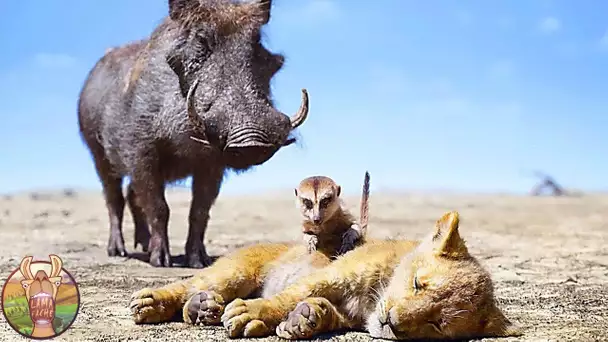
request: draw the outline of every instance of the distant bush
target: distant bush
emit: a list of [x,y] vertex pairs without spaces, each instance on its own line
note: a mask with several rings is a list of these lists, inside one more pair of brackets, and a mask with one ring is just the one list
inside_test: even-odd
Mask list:
[[76,197],[76,192],[75,190],[70,188],[67,188],[63,190],[63,196],[67,198],[72,198]]

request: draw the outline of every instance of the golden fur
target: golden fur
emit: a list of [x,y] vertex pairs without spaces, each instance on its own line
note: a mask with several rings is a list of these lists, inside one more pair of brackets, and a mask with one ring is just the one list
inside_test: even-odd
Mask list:
[[[201,303],[197,318],[216,324],[220,319],[230,337],[278,335],[287,339],[306,338],[322,333],[344,329],[365,329],[374,337],[394,339],[423,338],[461,338],[489,336],[512,336],[521,334],[502,313],[495,303],[492,281],[489,274],[468,251],[458,232],[459,224],[458,212],[449,212],[439,219],[432,234],[421,241],[395,240],[381,241],[371,240],[331,262],[319,252],[309,254],[316,270],[273,296],[246,300],[254,296],[264,285],[265,275],[293,250],[287,244],[263,244],[240,249],[218,261],[195,277],[154,290],[146,289],[136,292],[132,297],[131,306],[136,323],[165,321],[184,306],[183,316],[186,322],[192,322],[192,313],[188,311],[189,304],[183,305],[188,297],[188,288],[192,286],[205,294],[196,299]],[[291,257],[299,257],[297,253],[291,252]]]

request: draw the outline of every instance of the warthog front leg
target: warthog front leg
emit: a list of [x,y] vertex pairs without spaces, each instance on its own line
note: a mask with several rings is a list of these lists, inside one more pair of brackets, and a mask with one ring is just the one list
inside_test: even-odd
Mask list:
[[137,197],[133,189],[132,184],[129,184],[127,191],[127,202],[131,213],[135,228],[134,231],[134,248],[137,248],[138,244],[142,246],[142,250],[147,253],[148,249],[150,240],[150,234],[148,224],[147,224],[145,215],[141,206],[138,202]]
[[124,214],[125,200],[122,191],[122,177],[115,177],[111,166],[100,151],[94,150],[94,159],[97,172],[103,187],[103,191],[107,209],[110,226],[110,233],[107,248],[107,252],[108,256],[127,256],[122,229],[123,218]]
[[168,230],[168,224],[170,211],[165,196],[165,189],[163,177],[157,172],[156,163],[147,160],[141,162],[132,176],[132,186],[137,198],[137,201],[144,213],[152,232],[149,244],[150,259],[149,264],[156,267],[172,267],[169,247]]
[[204,243],[204,238],[210,216],[209,212],[219,192],[224,170],[223,168],[206,165],[204,169],[198,170],[193,174],[192,193],[192,200],[189,217],[189,228],[185,250],[187,265],[193,268],[202,268],[210,265],[212,261],[208,255]]

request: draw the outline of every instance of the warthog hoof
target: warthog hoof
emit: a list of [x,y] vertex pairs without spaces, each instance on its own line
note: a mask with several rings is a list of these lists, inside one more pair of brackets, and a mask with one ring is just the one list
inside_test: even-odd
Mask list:
[[169,247],[167,241],[158,241],[158,243],[153,243],[157,241],[151,240],[150,253],[150,257],[149,264],[155,267],[171,267],[172,265],[171,260],[171,256],[169,251]]
[[125,247],[123,238],[119,236],[116,235],[118,234],[112,234],[109,240],[107,248],[107,252],[108,256],[113,257],[118,256],[125,257],[127,256],[127,252]]
[[213,259],[207,255],[203,248],[201,252],[192,252],[186,255],[187,265],[188,267],[193,268],[203,268],[209,266],[213,263]]

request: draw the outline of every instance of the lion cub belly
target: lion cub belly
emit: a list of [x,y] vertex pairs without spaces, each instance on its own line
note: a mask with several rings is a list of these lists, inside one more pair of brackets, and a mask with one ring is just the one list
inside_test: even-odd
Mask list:
[[331,259],[319,252],[308,253],[307,249],[303,246],[295,246],[284,255],[269,265],[267,271],[261,293],[261,298],[268,298],[280,292],[301,278],[310,274],[316,270],[324,267],[331,263]]

